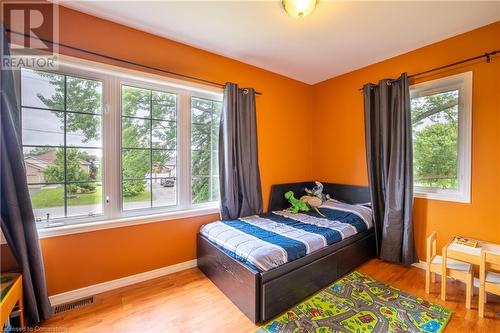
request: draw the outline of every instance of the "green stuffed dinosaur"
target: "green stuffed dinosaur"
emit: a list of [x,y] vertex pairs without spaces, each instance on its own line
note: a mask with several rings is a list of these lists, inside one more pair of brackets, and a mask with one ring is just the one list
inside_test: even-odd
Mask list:
[[308,205],[304,202],[294,197],[294,195],[293,191],[289,191],[285,193],[284,197],[289,201],[292,206],[291,208],[290,206],[290,211],[295,214],[299,212],[300,211],[308,212],[310,209]]

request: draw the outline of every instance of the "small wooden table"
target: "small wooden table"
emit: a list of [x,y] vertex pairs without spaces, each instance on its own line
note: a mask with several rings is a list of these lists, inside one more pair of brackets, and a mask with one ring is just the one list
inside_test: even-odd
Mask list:
[[478,241],[476,248],[468,248],[464,246],[457,245],[453,243],[454,237],[453,237],[446,247],[447,251],[446,252],[447,257],[469,263],[475,265],[479,265],[480,263],[481,253],[484,251],[500,254],[500,244]]
[[0,276],[1,283],[0,292],[0,310],[1,308],[0,327],[2,329],[7,322],[11,313],[14,308],[16,304],[18,304],[19,312],[20,323],[21,327],[25,326],[24,316],[23,309],[23,295],[22,278],[21,274],[15,273],[2,273]]
[[[450,241],[443,249],[443,252],[446,248],[446,252],[443,253],[443,257],[454,259],[474,265],[479,266],[482,252],[485,251],[500,254],[500,244],[493,243],[481,241],[477,240],[478,244],[475,248],[454,244],[455,235]],[[441,299],[445,300],[446,290],[446,277],[443,277],[443,281],[441,285]]]

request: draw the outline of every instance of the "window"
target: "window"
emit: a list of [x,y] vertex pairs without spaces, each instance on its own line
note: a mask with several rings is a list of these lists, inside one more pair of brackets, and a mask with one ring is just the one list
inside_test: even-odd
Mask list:
[[156,214],[180,212],[184,214],[192,209],[209,210],[216,207],[219,198],[218,173],[218,134],[222,95],[219,89],[215,89],[189,85],[182,81],[168,80],[162,77],[65,57],[58,72],[46,72],[22,68],[16,76],[20,90],[19,99],[22,110],[22,141],[31,201],[39,228],[112,220],[133,216],[142,218]]
[[432,199],[466,202],[470,202],[471,105],[472,85],[472,73],[469,72],[415,85],[411,87],[411,106],[413,137],[413,147],[414,191],[416,196]]
[[218,154],[218,141],[220,114],[222,106],[221,102],[203,98],[193,97],[191,100],[192,115],[191,120],[191,189],[193,203],[201,203],[219,200]]
[[22,69],[21,74],[22,88],[21,92],[22,128],[22,140],[28,185],[35,216],[38,222],[50,223],[51,219],[68,217],[101,215],[103,211],[102,192],[102,134],[103,87],[102,82],[77,77]]
[[175,206],[177,202],[176,184],[177,124],[177,98],[176,94],[122,85],[121,90],[122,138],[122,153],[121,157],[122,171],[122,197],[124,210],[171,206]]

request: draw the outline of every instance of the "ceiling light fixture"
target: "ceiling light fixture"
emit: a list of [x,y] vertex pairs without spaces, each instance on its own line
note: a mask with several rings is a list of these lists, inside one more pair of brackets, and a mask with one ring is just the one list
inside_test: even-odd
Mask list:
[[314,9],[318,0],[282,0],[282,4],[285,11],[291,16],[295,18],[302,18],[310,14]]

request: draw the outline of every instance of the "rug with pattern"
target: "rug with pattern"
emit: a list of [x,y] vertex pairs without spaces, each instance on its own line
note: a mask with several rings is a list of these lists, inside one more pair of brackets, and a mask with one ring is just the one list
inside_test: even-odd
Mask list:
[[288,311],[257,329],[255,333],[317,333],[354,332],[358,333],[375,332],[443,332],[452,314],[450,310],[380,282],[359,272],[354,271]]

